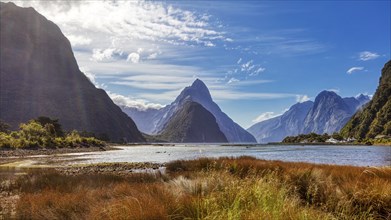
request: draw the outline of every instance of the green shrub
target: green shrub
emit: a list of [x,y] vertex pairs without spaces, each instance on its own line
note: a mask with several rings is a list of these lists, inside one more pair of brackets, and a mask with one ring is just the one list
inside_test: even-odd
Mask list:
[[12,141],[12,137],[9,135],[3,132],[0,132],[0,148],[10,148],[11,146]]
[[[58,120],[52,120],[49,118],[44,117],[40,117],[39,120],[32,120],[27,123],[21,123],[19,131],[14,131],[10,133],[0,132],[0,148],[52,148],[61,147],[59,148],[68,147],[86,147],[95,146],[99,147],[105,145],[105,143],[93,137],[83,137],[75,130],[71,132],[66,135],[64,135],[61,129],[61,125],[58,124]],[[52,122],[56,124],[48,123]]]

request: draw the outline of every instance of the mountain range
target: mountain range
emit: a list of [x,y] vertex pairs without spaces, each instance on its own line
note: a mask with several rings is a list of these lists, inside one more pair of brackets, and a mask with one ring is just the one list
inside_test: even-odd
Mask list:
[[314,101],[308,101],[293,105],[290,109],[280,116],[269,119],[255,124],[249,128],[247,130],[256,137],[258,143],[262,143],[277,142],[281,141],[287,136],[294,136],[301,134],[315,133],[320,134],[326,133],[331,134],[339,131],[343,127],[356,111],[360,109],[362,105],[368,102],[370,98],[362,94],[356,97],[342,98],[334,92],[330,91],[323,91],[318,94]]
[[196,79],[191,86],[184,88],[174,102],[158,110],[154,109],[150,110],[141,110],[129,107],[121,106],[122,110],[135,120],[138,127],[143,132],[155,135],[161,133],[165,127],[170,121],[184,105],[188,101],[192,101],[200,104],[216,118],[216,121],[220,129],[230,143],[244,143],[242,142],[252,143],[257,142],[251,134],[241,127],[225,114],[213,100],[207,87],[200,79]]
[[341,132],[345,137],[353,137],[358,139],[367,138],[374,138],[378,135],[382,135],[391,136],[391,60],[385,64],[382,70],[378,88],[373,96],[372,100],[361,110],[356,113],[348,122],[344,127]]
[[105,135],[112,141],[141,142],[145,140],[132,120],[115,105],[104,90],[96,88],[79,69],[70,44],[57,25],[47,19],[32,8],[21,8],[12,3],[6,3],[0,2],[0,9],[1,36],[0,67],[0,119],[11,125],[11,129],[16,129],[19,125],[39,116],[45,116],[58,119],[64,129],[69,131],[74,130],[92,132],[98,135]]
[[360,138],[372,138],[378,135],[391,135],[391,60],[384,66],[377,91],[370,102],[369,96],[361,95],[354,97],[342,98],[332,91],[322,91],[314,100],[296,104],[280,116],[260,122],[245,130],[224,113],[214,101],[205,83],[198,79],[184,89],[172,103],[160,109],[139,109],[132,107],[115,105],[104,90],[96,88],[79,69],[70,44],[57,25],[47,19],[32,8],[21,8],[12,3],[0,3],[0,9],[0,119],[11,125],[11,129],[16,129],[20,124],[41,116],[46,116],[58,120],[66,131],[74,130],[91,132],[97,135],[107,136],[113,142],[144,142],[145,139],[140,131],[169,142],[200,142],[263,143],[280,141],[287,136],[310,133],[329,134],[342,130],[344,136]]

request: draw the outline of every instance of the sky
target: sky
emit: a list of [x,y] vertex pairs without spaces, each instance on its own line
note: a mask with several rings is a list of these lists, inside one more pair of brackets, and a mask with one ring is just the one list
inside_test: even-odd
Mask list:
[[33,7],[44,16],[58,25],[64,34],[70,41],[77,61],[80,68],[96,87],[104,89],[115,102],[142,109],[159,108],[172,102],[184,87],[189,86],[197,78],[201,79],[208,87],[214,100],[232,119],[246,129],[255,123],[281,114],[295,103],[315,99],[316,95],[324,90],[331,90],[343,97],[355,96],[361,93],[371,95],[376,91],[382,67],[390,58],[391,5],[389,1],[218,1],[76,1],[53,0],[51,1],[12,1],[17,5],[25,7]]

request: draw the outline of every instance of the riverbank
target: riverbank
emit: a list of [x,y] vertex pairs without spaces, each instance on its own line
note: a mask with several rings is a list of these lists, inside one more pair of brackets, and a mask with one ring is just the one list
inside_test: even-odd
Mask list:
[[[24,174],[15,175],[11,178],[7,175],[0,175],[2,201],[9,201],[1,204],[0,218],[59,219],[119,219],[131,216],[135,219],[279,219],[389,219],[391,211],[391,167],[378,168],[326,165],[259,160],[249,157],[241,157],[236,159],[232,158],[185,160],[176,161],[165,164],[143,163],[109,163],[68,167],[58,167],[54,169],[43,169],[23,170]],[[159,170],[161,166],[167,167],[164,171]],[[141,168],[148,172],[139,172]]]
[[66,148],[45,148],[25,149],[0,148],[0,158],[15,157],[25,157],[37,155],[51,155],[62,154],[73,153],[90,152],[103,151],[114,150],[118,149],[113,146],[102,146],[98,147],[88,147]]

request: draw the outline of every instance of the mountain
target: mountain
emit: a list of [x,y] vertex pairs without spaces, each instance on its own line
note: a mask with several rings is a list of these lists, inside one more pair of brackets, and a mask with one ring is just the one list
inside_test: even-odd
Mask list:
[[120,105],[121,110],[134,120],[136,124],[138,129],[142,132],[147,134],[151,134],[154,129],[155,125],[154,126],[154,121],[156,121],[156,116],[159,112],[159,109],[150,108],[144,109],[139,109],[135,107],[123,106]]
[[322,91],[315,99],[313,107],[311,108],[304,121],[304,126],[303,133],[307,134],[313,132],[319,134],[327,133],[331,134],[336,131],[339,131],[346,123],[354,113],[353,109],[357,108],[355,105],[351,106],[342,98],[334,92],[330,91]]
[[182,106],[182,108],[177,111],[175,115],[171,118],[162,131],[158,136],[160,138],[172,142],[199,143],[210,143],[227,142],[225,135],[221,132],[219,127],[214,116],[201,105],[195,102],[191,101],[186,101]]
[[80,70],[74,57],[70,43],[55,24],[41,15],[32,8],[21,8],[12,3],[1,3],[0,14],[1,53],[0,58],[0,118],[11,125],[14,130],[19,124],[40,116],[46,116],[58,119],[65,130],[75,130],[92,132],[98,135],[106,135],[113,141],[121,141],[137,142],[145,141],[132,119],[122,112],[120,108],[113,103],[104,90],[97,89]]
[[382,70],[381,75],[379,82],[379,85],[371,101],[361,110],[356,113],[349,121],[344,127],[341,132],[345,137],[366,138],[373,138],[379,135],[391,135],[391,60],[385,64]]
[[295,136],[299,134],[307,134],[312,132],[320,134],[326,133],[331,134],[340,130],[355,112],[360,109],[362,105],[366,103],[370,100],[368,96],[360,95],[356,97],[342,98],[334,92],[328,91],[323,91],[317,95],[314,102],[310,101],[295,104],[286,112],[283,115],[254,124],[247,130],[254,135],[259,143],[278,142],[283,140],[287,136]]
[[260,122],[250,127],[248,131],[255,136],[258,142],[261,143],[278,142],[282,140],[287,136],[299,135],[302,131],[302,126],[305,119],[309,111],[313,105],[313,101],[306,101],[308,102],[298,103],[294,105],[286,112],[283,115]]
[[[155,112],[149,112],[144,114],[139,110],[134,109],[126,110],[126,108],[122,106],[123,111],[132,116],[137,122],[141,121],[139,126],[142,131],[148,134],[157,134],[162,131],[165,126],[171,119],[183,106],[186,101],[193,101],[199,103],[215,117],[220,129],[224,134],[230,143],[249,142],[257,142],[253,136],[227,116],[213,100],[207,87],[200,79],[196,79],[191,86],[185,88],[175,100],[174,102]],[[148,119],[142,120],[143,117]]]

